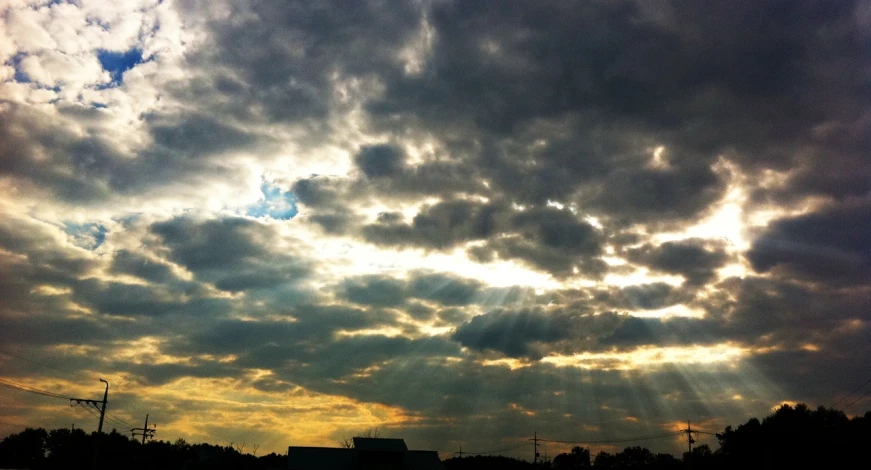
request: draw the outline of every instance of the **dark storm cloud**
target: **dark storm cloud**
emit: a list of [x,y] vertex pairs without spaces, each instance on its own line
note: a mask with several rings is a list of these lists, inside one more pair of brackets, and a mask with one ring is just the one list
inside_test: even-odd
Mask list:
[[600,241],[598,231],[588,223],[580,221],[571,212],[547,208],[524,211],[512,217],[511,226],[526,238],[545,247],[557,249],[568,255],[585,254],[597,254],[600,250]]
[[309,216],[307,219],[321,227],[327,234],[340,235],[347,233],[357,218],[351,212],[340,210],[335,212],[326,214],[322,213]]
[[624,349],[631,349],[637,346],[654,345],[663,347],[677,345],[692,345],[714,343],[725,339],[721,326],[713,322],[692,318],[685,318],[677,317],[668,319],[628,317],[611,334],[601,339],[601,344],[605,346],[614,346]]
[[687,219],[699,213],[719,199],[725,186],[724,182],[711,170],[710,166],[688,164],[682,167],[663,169],[629,168],[617,170],[604,179],[596,190],[592,191],[590,201],[591,207],[617,222],[625,221],[644,222],[654,224],[659,220]]
[[219,289],[235,292],[298,283],[305,279],[310,270],[308,263],[286,253],[279,253],[274,246],[278,239],[273,229],[267,225],[244,218],[229,218],[209,220],[197,220],[181,217],[151,225],[152,232],[160,236],[169,250],[169,259],[187,268],[201,280],[214,283]]
[[679,241],[667,242],[657,246],[647,244],[639,248],[628,250],[628,258],[632,261],[640,263],[661,272],[683,276],[689,285],[704,285],[713,279],[716,275],[716,270],[724,265],[729,259],[720,242],[700,239],[687,239]]
[[[408,38],[417,31],[420,15],[420,8],[409,2],[392,2],[388,5],[379,2],[363,1],[350,5],[340,1],[329,3],[292,2],[278,6],[260,2],[249,5],[234,3],[230,5],[232,21],[211,21],[207,25],[211,31],[208,44],[187,56],[189,67],[202,72],[194,87],[180,87],[175,93],[184,100],[197,101],[204,95],[213,99],[204,105],[219,115],[231,115],[245,120],[294,122],[303,123],[315,130],[323,130],[323,119],[329,116],[334,96],[332,82],[336,74],[357,76],[397,67],[396,54]],[[198,2],[192,2],[181,7],[196,21],[200,21],[202,16]]]
[[871,203],[864,201],[846,203],[823,208],[805,215],[777,220],[755,241],[747,256],[756,272],[773,272],[779,275],[811,281],[847,285],[867,285],[871,277]]
[[231,312],[235,307],[229,299],[213,298],[196,284],[143,285],[86,279],[73,284],[73,299],[85,306],[92,308],[97,312],[112,315],[136,317],[137,316],[202,315],[218,318]]
[[[52,313],[42,313],[28,317],[23,317],[19,315],[8,315],[0,311],[0,317],[4,325],[0,338],[7,347],[21,346],[27,349],[44,346],[51,346],[59,344],[95,344],[113,340],[124,336],[115,331],[114,325],[88,318],[73,318],[62,316],[73,312],[57,309]],[[50,306],[48,302],[44,305],[37,301],[33,305]],[[38,317],[38,324],[33,320]]]
[[355,157],[355,162],[366,177],[373,178],[390,177],[401,173],[404,169],[405,156],[403,150],[396,147],[387,145],[364,146]]
[[415,216],[410,224],[395,221],[395,217],[384,217],[381,222],[363,227],[363,234],[367,241],[381,245],[415,246],[437,249],[444,249],[466,241],[482,240],[494,235],[497,229],[497,218],[503,216],[504,207],[499,205],[463,200],[454,200],[441,202],[425,207]]
[[458,306],[469,305],[478,299],[484,289],[484,285],[478,281],[445,274],[431,273],[433,274],[421,274],[414,277],[410,285],[411,291],[416,298],[428,300],[447,306]]
[[[868,365],[863,354],[856,354],[856,351],[864,350],[871,341],[871,329],[867,322],[860,327],[848,330],[842,329],[838,334],[818,339],[814,344],[819,350],[795,348],[785,348],[756,355],[748,359],[749,364],[770,380],[781,385],[789,395],[807,403],[819,403],[831,406],[838,402],[838,408],[844,408],[862,395],[855,394],[845,401],[837,402],[863,383],[868,374]],[[850,409],[858,411],[862,405]],[[832,366],[833,360],[837,362],[837,366]]]
[[203,331],[194,332],[185,338],[173,343],[171,351],[180,352],[206,352],[214,354],[235,354],[238,358],[231,364],[235,367],[267,369],[286,371],[290,381],[329,381],[348,379],[348,375],[384,361],[421,357],[459,356],[459,345],[439,337],[415,339],[377,335],[337,336],[338,331],[372,328],[394,324],[394,317],[382,312],[331,306],[306,306],[295,309],[293,321],[247,321],[228,320],[214,323]]
[[155,187],[164,187],[180,181],[189,181],[204,173],[233,180],[237,176],[223,163],[212,158],[221,155],[224,151],[254,144],[258,139],[224,125],[200,116],[164,116],[151,118],[161,123],[153,126],[154,145],[132,154],[121,150],[110,135],[95,125],[86,133],[75,132],[73,124],[55,115],[17,104],[7,103],[0,110],[0,173],[30,181],[48,190],[58,199],[79,203],[92,203],[106,200],[118,194],[143,194]]
[[743,279],[731,278],[720,284],[721,292],[696,302],[700,307],[705,309],[710,319],[723,323],[729,338],[748,343],[770,344],[783,343],[794,347],[806,342],[814,342],[853,328],[852,322],[868,322],[871,303],[863,289],[843,289],[835,286],[813,287],[796,281],[771,278],[747,277]]
[[285,314],[287,320],[275,320],[247,321],[226,319],[214,322],[209,328],[196,332],[175,346],[179,350],[192,352],[197,351],[225,354],[236,353],[261,346],[281,346],[305,348],[330,341],[338,331],[352,331],[394,325],[396,321],[394,314],[385,311],[330,305],[303,305],[290,308]]
[[487,261],[496,257],[504,259],[520,259],[535,268],[550,272],[556,276],[568,276],[573,274],[573,269],[578,268],[585,274],[592,277],[597,277],[606,270],[604,263],[598,257],[601,251],[601,233],[590,224],[579,220],[575,215],[568,211],[549,208],[527,210],[513,215],[508,225],[518,236],[503,237],[492,241],[487,245],[475,248],[473,254],[481,261]]
[[171,292],[161,287],[156,287],[134,284],[129,284],[114,282],[105,282],[90,279],[77,282],[75,293],[75,299],[99,312],[114,315],[127,315],[131,316],[167,314],[180,309],[184,303],[180,300],[180,292]]
[[299,382],[308,385],[325,379],[332,380],[355,380],[348,375],[367,369],[372,366],[380,366],[385,363],[398,362],[406,363],[419,361],[436,360],[447,357],[461,357],[460,349],[456,344],[441,337],[414,339],[373,335],[338,339],[314,350],[307,360],[299,361],[305,364],[304,368],[291,366],[284,372],[291,377],[295,376]]
[[97,265],[96,261],[87,255],[81,250],[65,244],[59,240],[56,233],[52,233],[53,228],[43,223],[30,219],[18,218],[11,216],[0,219],[0,248],[8,252],[26,257],[27,263],[21,263],[22,275],[26,273],[37,273],[45,282],[65,282],[90,273]]
[[250,145],[256,140],[254,136],[204,115],[187,115],[185,116],[153,116],[150,125],[150,132],[156,145],[164,148],[169,151],[183,153],[192,157],[203,155],[209,155]]
[[[410,300],[415,299],[433,302],[443,306],[465,306],[475,303],[487,303],[490,296],[500,294],[497,289],[487,288],[478,281],[448,274],[422,271],[412,271],[407,279],[400,279],[382,275],[370,275],[347,279],[341,283],[337,291],[339,297],[357,304],[379,307],[396,307],[405,305]],[[511,293],[506,291],[506,295]]]
[[[863,31],[856,2],[720,2],[701,4],[690,2],[644,4],[640,2],[499,4],[437,3],[427,16],[438,37],[421,75],[387,74],[387,92],[367,104],[374,123],[384,130],[401,126],[440,131],[466,147],[487,137],[530,136],[528,143],[540,138],[546,150],[529,159],[529,146],[498,146],[474,162],[497,185],[496,189],[537,202],[570,194],[588,182],[608,182],[630,194],[626,205],[604,192],[598,203],[614,216],[649,221],[659,208],[662,218],[687,218],[718,197],[723,185],[706,168],[724,153],[747,168],[800,169],[787,190],[796,193],[857,194],[866,188],[855,174],[825,170],[824,159],[804,155],[825,153],[840,162],[835,168],[852,168],[865,176],[871,167],[858,150],[868,143],[856,129],[867,129],[865,102],[871,93],[863,74],[846,71],[863,69],[871,43]],[[667,147],[671,169],[659,172],[633,170],[647,162],[639,156],[659,144]],[[567,131],[581,138],[563,138]],[[839,188],[835,181],[853,182]],[[648,185],[631,186],[648,179]]]
[[359,197],[359,195],[354,194],[351,181],[345,178],[329,177],[316,175],[306,178],[302,178],[293,183],[291,191],[297,199],[305,208],[301,219],[309,221],[319,226],[326,232],[330,234],[344,234],[349,232],[359,224],[360,217],[352,212],[347,206],[348,202]]
[[104,142],[78,138],[59,125],[53,126],[52,119],[38,111],[15,104],[5,104],[0,110],[0,173],[32,181],[51,190],[55,196],[65,199],[82,201],[98,199],[107,196],[106,188],[101,188],[97,181],[103,175],[105,162],[112,158],[112,152]]
[[475,317],[457,328],[451,338],[468,348],[481,351],[495,351],[510,357],[539,359],[553,352],[576,352],[596,348],[597,338],[609,333],[623,321],[620,316],[609,313],[597,315],[581,315],[558,310],[549,312],[538,308],[534,309],[513,310],[499,309]]
[[695,296],[694,287],[677,287],[661,282],[644,284],[637,284],[624,287],[596,288],[585,290],[567,290],[560,293],[560,303],[578,306],[585,305],[589,308],[594,307],[604,310],[655,310],[692,301]]
[[456,330],[452,338],[467,347],[482,350],[497,350],[510,357],[524,357],[530,355],[540,358],[542,354],[531,351],[532,343],[541,342],[551,343],[567,338],[571,335],[570,320],[564,317],[550,316],[545,313],[537,311],[505,312],[501,310],[481,315],[476,317]]
[[394,307],[404,304],[408,295],[405,283],[396,279],[384,276],[371,275],[361,278],[346,280],[339,290],[341,296],[351,302],[363,305],[367,305],[383,307]]
[[340,299],[362,306],[396,309],[418,320],[432,319],[438,317],[439,326],[453,326],[459,324],[482,309],[510,306],[521,306],[534,304],[540,301],[534,289],[523,286],[492,287],[472,278],[461,277],[447,272],[436,272],[425,270],[412,270],[404,277],[398,278],[385,275],[369,275],[347,278],[334,288],[335,295]]
[[[861,289],[847,290],[835,287],[816,288],[796,282],[754,277],[728,279],[718,284],[719,290],[696,297],[695,287],[679,288],[660,283],[607,290],[592,289],[588,292],[565,292],[554,297],[562,307],[548,311],[539,309],[499,309],[475,317],[458,326],[451,338],[472,350],[491,351],[510,357],[536,359],[549,354],[567,354],[608,350],[630,351],[641,346],[677,346],[710,345],[726,342],[763,347],[776,345],[787,350],[798,349],[807,344],[825,345],[834,343],[843,334],[850,335],[866,330],[871,303]],[[681,303],[706,313],[703,318],[689,317],[646,318],[610,313],[590,314],[610,308],[655,309]]]
[[446,249],[469,241],[487,241],[482,245],[471,248],[470,253],[475,260],[485,262],[497,259],[518,259],[534,267],[559,275],[570,275],[574,266],[581,265],[586,272],[596,275],[606,270],[604,264],[597,259],[601,251],[602,235],[597,229],[568,211],[549,208],[533,208],[522,211],[515,211],[500,203],[488,203],[463,200],[442,201],[425,207],[408,223],[403,222],[399,214],[383,213],[377,222],[363,227],[363,236],[370,242],[383,245],[435,249]]
[[[446,435],[468,432],[465,442],[476,439],[472,434],[491,433],[495,436],[505,436],[506,432],[525,436],[524,428],[547,425],[549,435],[576,435],[578,422],[600,427],[600,431],[586,431],[586,435],[638,435],[638,426],[626,420],[627,415],[638,418],[655,431],[667,426],[674,416],[689,413],[698,416],[734,416],[738,419],[746,419],[746,405],[729,400],[714,402],[713,397],[730,398],[743,380],[739,373],[717,366],[688,366],[678,369],[662,368],[641,373],[609,370],[585,370],[538,364],[510,371],[504,367],[484,366],[470,361],[452,362],[413,358],[406,361],[391,361],[355,380],[338,383],[329,387],[361,400],[396,406],[431,417],[451,420]],[[311,383],[315,389],[327,389],[321,384]],[[665,394],[681,399],[662,400]],[[415,380],[407,381],[409,373],[414,373]],[[766,398],[748,394],[748,399]],[[416,432],[413,427],[404,432]]]
[[[190,326],[189,317],[219,316],[228,313],[234,306],[227,299],[213,299],[194,283],[180,282],[173,277],[165,278],[161,268],[151,280],[165,279],[167,283],[133,284],[102,280],[96,276],[102,263],[90,253],[70,245],[58,236],[61,229],[31,220],[9,217],[0,222],[0,291],[3,301],[0,307],[0,321],[4,324],[2,344],[28,349],[59,344],[105,346],[117,341],[126,341],[148,335],[163,336],[171,329],[181,333]],[[122,250],[107,256],[119,255],[118,263],[109,261],[112,267],[132,265],[134,274],[148,276],[156,272],[151,270],[140,271],[142,258]],[[75,363],[76,357],[68,358],[58,353],[51,353],[51,363]],[[164,320],[153,322],[149,318],[162,315]],[[164,318],[172,313],[172,327]],[[90,309],[90,314],[83,314],[83,309]],[[76,367],[90,367],[87,363]]]
[[112,271],[121,274],[129,274],[150,281],[157,283],[167,283],[178,280],[169,265],[157,260],[151,259],[128,250],[119,250],[114,255],[112,262]]
[[299,202],[311,207],[328,207],[344,203],[344,199],[340,192],[344,185],[342,179],[319,176],[312,176],[312,177],[301,179],[295,182],[292,187],[292,191],[297,198]]
[[209,361],[194,361],[193,364],[160,364],[115,362],[112,366],[124,371],[141,383],[157,386],[167,384],[179,379],[192,377],[197,378],[229,378],[238,377],[243,371],[238,368],[224,363]]

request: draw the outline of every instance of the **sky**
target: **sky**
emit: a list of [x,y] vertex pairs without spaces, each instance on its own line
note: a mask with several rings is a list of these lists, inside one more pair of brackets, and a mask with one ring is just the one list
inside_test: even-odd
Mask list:
[[[289,445],[336,446],[339,440],[372,428],[419,449],[476,452],[515,446],[534,436],[580,443],[658,435],[692,426],[715,433],[786,403],[832,406],[871,376],[871,2],[783,0],[398,1],[0,0],[0,378],[63,396],[99,399],[108,380],[110,427],[156,422],[158,440],[259,445],[259,453],[285,452]],[[97,428],[97,418],[61,399],[0,387],[0,436],[31,426]],[[686,440],[675,436],[636,443],[656,451],[682,452]],[[866,387],[838,405],[852,415],[871,409]],[[571,444],[545,443],[542,453],[565,452]],[[530,445],[504,454],[531,459]],[[619,450],[628,444],[593,444],[594,450]],[[716,447],[716,438],[701,435],[698,441]]]

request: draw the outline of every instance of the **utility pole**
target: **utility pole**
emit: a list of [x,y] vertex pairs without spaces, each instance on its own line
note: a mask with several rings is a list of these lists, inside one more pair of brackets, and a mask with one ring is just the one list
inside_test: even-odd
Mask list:
[[534,434],[534,438],[529,440],[534,442],[534,459],[533,463],[536,464],[538,459],[539,455],[538,449],[540,444],[538,443],[539,439],[537,437],[537,431],[535,431]]
[[695,442],[695,441],[692,436],[692,432],[696,432],[691,429],[691,424],[689,420],[688,421],[688,425],[687,429],[683,430],[683,432],[687,433],[688,443],[688,451],[691,455],[692,450],[692,446]]
[[102,401],[76,398],[70,398],[70,406],[80,405],[84,407],[88,404],[100,412],[100,416],[97,433],[91,465],[91,469],[96,469],[102,438],[102,428],[107,404],[109,383],[100,377],[100,381],[106,384],[105,389],[104,396]]
[[459,451],[454,453],[455,454],[456,454],[460,457],[458,458],[462,458],[462,457],[464,453],[462,450],[462,446],[460,444]]
[[101,378],[100,381],[106,384],[103,401],[77,398],[70,398],[70,406],[72,407],[78,405],[84,406],[89,405],[101,413],[98,426],[98,434],[102,433],[102,430],[107,402],[109,383],[105,380]]
[[[142,436],[142,442],[143,446],[146,442],[146,439],[153,439],[154,435],[156,431],[156,425],[152,424],[153,428],[149,428],[148,422],[149,414],[146,414],[145,423],[143,428],[135,428],[131,429],[131,434],[134,438],[137,434]],[[137,431],[142,431],[139,433],[135,432]]]
[[99,380],[106,384],[105,389],[102,405],[100,412],[100,419],[98,429],[98,434],[102,434],[102,429],[107,403],[109,383],[105,380],[101,378]]
[[690,421],[688,419],[688,424],[687,429],[683,430],[687,435],[688,445],[687,464],[688,468],[692,468],[692,447],[695,442],[694,438],[692,437],[692,433],[697,431],[692,430]]

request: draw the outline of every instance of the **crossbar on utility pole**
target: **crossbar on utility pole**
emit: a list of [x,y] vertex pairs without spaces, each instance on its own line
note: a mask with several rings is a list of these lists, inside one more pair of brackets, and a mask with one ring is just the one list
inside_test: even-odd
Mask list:
[[688,450],[691,455],[692,450],[692,446],[695,442],[695,440],[692,436],[692,432],[693,433],[697,431],[692,430],[690,421],[688,419],[688,425],[687,429],[683,430],[687,435],[688,439]]
[[688,445],[687,464],[688,468],[693,468],[692,447],[695,442],[696,442],[692,435],[696,431],[692,430],[690,421],[688,420],[687,425],[688,423],[687,429],[681,431],[687,433]]
[[536,464],[538,458],[540,454],[539,455],[538,449],[540,445],[538,442],[540,439],[537,438],[537,431],[535,431],[534,434],[534,438],[529,440],[534,442],[534,459],[533,463]]
[[70,398],[70,406],[82,405],[80,406],[90,405],[100,413],[98,428],[98,433],[102,433],[102,430],[107,402],[109,383],[105,380],[101,378],[100,381],[106,384],[103,401],[78,398]]
[[[148,420],[149,418],[149,414],[146,414],[145,423],[143,428],[135,428],[131,429],[131,435],[135,437],[135,436],[140,435],[142,436],[142,442],[143,446],[146,442],[146,439],[153,439],[156,429],[153,428],[149,428]],[[156,425],[152,424],[155,428],[156,428]],[[138,433],[135,431],[140,431]]]

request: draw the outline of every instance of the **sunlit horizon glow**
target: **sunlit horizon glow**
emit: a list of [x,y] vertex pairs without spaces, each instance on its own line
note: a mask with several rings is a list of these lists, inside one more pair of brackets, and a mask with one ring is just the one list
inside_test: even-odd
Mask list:
[[[676,430],[688,421],[711,433],[764,415],[783,403],[832,404],[867,378],[871,241],[871,169],[867,154],[871,96],[861,80],[843,70],[868,70],[867,44],[871,9],[862,1],[840,5],[743,5],[717,0],[699,8],[635,1],[461,5],[457,2],[322,2],[291,9],[270,2],[145,0],[5,1],[0,11],[0,379],[56,394],[95,399],[109,380],[110,430],[150,417],[163,441],[260,444],[260,453],[286,452],[288,445],[329,446],[370,428],[449,458],[460,446],[471,452],[526,442],[535,430],[555,440],[626,438]],[[97,428],[94,416],[57,398],[0,387],[0,430],[3,437],[25,426]],[[744,25],[752,18],[793,18],[788,35]],[[683,452],[680,438],[644,441],[654,452]],[[620,451],[619,445],[596,444],[592,450]],[[861,399],[847,413],[871,406]],[[505,455],[529,458],[524,448]],[[571,448],[551,443],[551,453]]]

